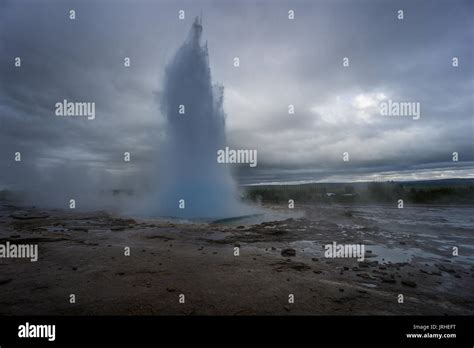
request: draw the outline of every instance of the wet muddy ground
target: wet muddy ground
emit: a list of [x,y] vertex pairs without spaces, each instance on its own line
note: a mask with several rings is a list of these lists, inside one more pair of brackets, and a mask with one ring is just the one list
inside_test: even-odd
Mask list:
[[[0,202],[0,243],[38,244],[39,253],[37,263],[26,259],[0,258],[0,313],[11,315],[87,314],[110,315],[253,315],[295,314],[312,315],[474,314],[474,261],[472,255],[474,236],[469,220],[473,209],[461,208],[459,213],[468,221],[464,225],[452,210],[453,222],[441,217],[447,208],[437,208],[426,216],[427,207],[418,207],[408,216],[390,208],[327,206],[302,206],[294,218],[251,224],[194,223],[149,219],[124,218],[101,212],[75,212],[15,206],[6,202]],[[332,243],[365,244],[365,260],[361,262],[354,258],[325,258],[323,245]],[[452,256],[452,246],[459,247],[459,256]],[[75,303],[70,303],[70,294],[75,294]],[[294,303],[289,303],[289,294],[294,295]],[[278,211],[286,207],[266,207]],[[126,247],[130,248],[130,256],[125,255]],[[403,303],[399,303],[399,294],[403,295]],[[180,303],[180,295],[184,295],[184,303]],[[236,246],[240,256],[235,256]]]

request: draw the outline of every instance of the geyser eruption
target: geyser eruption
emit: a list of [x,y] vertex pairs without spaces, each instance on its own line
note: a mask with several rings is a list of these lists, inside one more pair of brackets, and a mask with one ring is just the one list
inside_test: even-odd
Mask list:
[[157,195],[158,213],[163,216],[211,218],[220,218],[241,215],[249,211],[238,201],[236,186],[231,176],[228,165],[217,163],[217,150],[225,148],[225,114],[223,108],[223,86],[212,85],[207,44],[201,46],[202,23],[197,17],[188,37],[167,67],[165,76],[164,89],[161,100],[161,110],[166,118],[165,141],[161,148],[158,163],[158,190]]

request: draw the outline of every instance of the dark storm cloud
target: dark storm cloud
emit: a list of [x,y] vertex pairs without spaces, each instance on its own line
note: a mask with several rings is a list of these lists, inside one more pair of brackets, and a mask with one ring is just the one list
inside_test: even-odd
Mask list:
[[[314,22],[300,20],[293,29],[294,39],[259,31],[249,39],[282,48],[276,53],[280,59],[268,60],[241,80],[250,82],[240,90],[239,98],[245,101],[241,114],[252,114],[252,95],[258,95],[255,101],[263,100],[258,111],[267,108],[266,118],[259,115],[261,131],[251,133],[244,123],[234,134],[237,140],[250,133],[253,142],[260,145],[261,157],[260,170],[267,172],[279,167],[312,169],[317,180],[321,167],[327,175],[342,169],[349,175],[362,169],[368,173],[390,169],[394,171],[422,165],[449,166],[452,152],[459,152],[463,162],[456,166],[470,169],[459,174],[472,176],[473,146],[472,137],[473,97],[473,51],[472,4],[465,2],[423,2],[344,1],[332,3],[314,3],[303,11],[303,16],[311,15]],[[370,104],[381,94],[391,100],[420,102],[422,111],[421,120],[382,118],[379,114],[379,109]],[[294,124],[289,123],[285,106],[294,103],[297,111]],[[353,163],[343,163],[341,154],[346,151],[350,152]],[[464,64],[454,70],[451,60],[455,55]],[[398,9],[404,9],[405,19],[399,22],[395,16]],[[342,57],[350,57],[350,67],[342,68]],[[264,75],[271,76],[270,81],[264,88],[259,82],[265,80]],[[283,69],[279,66],[286,57],[292,62]],[[266,47],[270,55],[278,50]],[[257,74],[264,66],[265,74]],[[253,80],[259,85],[253,88]],[[252,172],[243,168],[242,172]]]
[[[73,187],[77,190],[113,187],[138,187],[145,182],[149,165],[163,136],[158,101],[165,66],[186,36],[194,16],[204,12],[204,38],[208,39],[213,80],[224,84],[229,144],[234,147],[258,149],[258,169],[237,168],[243,181],[321,179],[342,174],[355,176],[380,172],[413,171],[446,169],[450,175],[470,175],[474,159],[472,138],[473,124],[473,52],[472,3],[468,1],[286,1],[183,1],[134,1],[68,2],[47,0],[39,2],[2,0],[0,5],[0,185],[41,186]],[[376,107],[382,96],[386,99],[420,102],[422,112],[420,120],[383,118]],[[96,120],[57,118],[54,114],[54,104],[63,100],[96,102]],[[454,169],[450,158],[453,151],[459,152],[461,161]],[[13,153],[22,151],[23,163],[12,163]],[[132,163],[123,165],[124,151],[132,152]],[[343,163],[340,158],[345,150],[351,154],[351,163]],[[186,21],[178,21],[177,14],[180,9],[186,10]],[[22,68],[13,67],[13,59],[18,56],[22,58]],[[459,57],[460,66],[454,69],[450,63],[453,56]],[[405,10],[405,20],[396,20],[397,9]],[[288,9],[295,9],[296,20],[287,20]],[[131,68],[123,68],[123,57],[131,57]],[[70,9],[76,10],[77,18],[73,22],[67,17]],[[350,57],[350,67],[342,68],[342,57]],[[295,115],[287,115],[288,104],[295,104]],[[241,67],[232,66],[234,56],[241,59]]]

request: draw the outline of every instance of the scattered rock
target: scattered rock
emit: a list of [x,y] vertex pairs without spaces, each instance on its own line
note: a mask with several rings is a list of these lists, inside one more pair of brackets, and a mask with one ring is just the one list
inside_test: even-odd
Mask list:
[[394,264],[398,271],[398,267],[403,267],[409,265],[409,263],[407,262],[399,262],[401,263],[396,263]]
[[88,229],[83,227],[72,227],[69,229],[73,231],[84,232],[88,232]]
[[175,238],[168,237],[157,235],[153,235],[151,236],[146,236],[147,239],[163,239],[163,241],[168,242],[166,241],[172,240]]
[[306,271],[311,269],[310,267],[303,263],[297,263],[290,266],[290,268],[291,268],[298,271]]
[[4,243],[7,241],[9,241],[11,245],[12,244],[30,244],[37,243],[56,242],[65,241],[69,239],[63,238],[54,238],[38,237],[36,238],[19,238],[14,240],[10,240],[5,238],[0,238],[0,243]]
[[414,281],[406,280],[402,280],[401,283],[406,286],[411,287],[415,287],[417,286],[415,282]]
[[285,257],[289,257],[296,256],[296,252],[295,250],[290,248],[286,248],[281,251],[281,255]]
[[50,216],[49,215],[42,213],[37,213],[21,212],[17,212],[10,215],[13,219],[25,220],[34,219],[42,219],[47,218]]
[[439,270],[449,273],[455,273],[457,272],[453,269],[448,268],[442,265],[434,265],[437,266]]
[[358,273],[357,276],[362,277],[360,278],[374,280],[375,278],[369,274],[367,273]]
[[14,279],[9,278],[11,279],[0,279],[0,285],[4,285],[9,283]]

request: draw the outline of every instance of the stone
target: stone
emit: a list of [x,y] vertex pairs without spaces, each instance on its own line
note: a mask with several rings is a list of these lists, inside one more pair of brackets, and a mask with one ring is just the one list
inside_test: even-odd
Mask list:
[[281,255],[285,257],[289,257],[296,256],[296,252],[295,250],[290,248],[286,248],[281,251]]
[[416,283],[414,281],[406,280],[402,280],[401,283],[406,286],[411,287],[416,287]]

